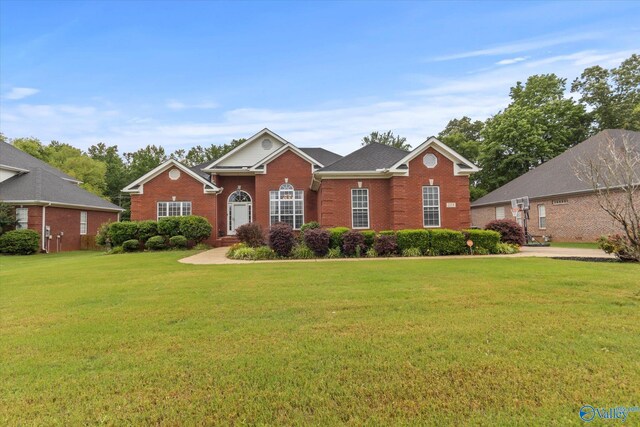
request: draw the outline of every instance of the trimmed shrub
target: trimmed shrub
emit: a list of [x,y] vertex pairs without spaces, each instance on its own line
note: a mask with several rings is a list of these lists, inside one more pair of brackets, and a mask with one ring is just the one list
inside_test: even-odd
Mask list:
[[169,239],[169,243],[171,247],[178,249],[186,249],[188,244],[188,241],[186,237],[182,236],[174,236]]
[[181,217],[165,217],[158,220],[157,226],[158,234],[169,237],[182,234],[180,232]]
[[229,258],[233,258],[233,256],[236,250],[244,248],[248,247],[247,246],[247,245],[243,243],[236,243],[229,247],[229,248],[227,251],[226,256]]
[[138,224],[135,222],[126,221],[122,222],[115,222],[110,224],[108,228],[108,237],[112,245],[117,246],[122,246],[125,241],[135,239],[137,235],[138,231]]
[[435,229],[430,231],[430,253],[433,255],[456,255],[465,253],[466,247],[464,234],[462,232],[448,229]]
[[370,230],[366,230],[364,231],[360,231],[360,232],[364,237],[364,243],[367,248],[372,248],[375,241],[376,233],[375,231]]
[[150,238],[158,235],[157,222],[152,220],[147,220],[141,221],[136,222],[137,226],[137,234],[136,232],[137,239],[144,243]]
[[329,250],[330,240],[330,235],[328,231],[324,229],[318,228],[311,229],[307,229],[303,236],[304,243],[313,251],[315,255],[320,256],[325,256]]
[[315,255],[313,251],[308,247],[304,244],[299,244],[294,246],[291,252],[291,257],[295,259],[311,259],[315,257]]
[[254,260],[256,257],[256,252],[255,248],[247,247],[243,247],[234,251],[232,258],[234,259],[241,260]]
[[420,248],[412,247],[414,248],[409,248],[402,250],[402,256],[405,257],[418,257],[422,256],[422,252]]
[[486,230],[492,230],[500,233],[502,243],[509,243],[521,246],[525,244],[525,236],[523,227],[519,225],[516,221],[508,219],[492,220],[484,226]]
[[627,237],[619,234],[608,236],[601,236],[597,241],[599,248],[608,254],[613,253],[619,260],[627,262],[640,261],[640,254],[638,250],[634,250],[633,246]]
[[379,256],[388,257],[396,254],[398,250],[397,239],[395,235],[378,235],[374,243],[373,248]]
[[260,224],[254,222],[252,223],[244,224],[236,229],[236,235],[241,242],[246,243],[250,247],[258,247],[266,245],[265,238],[263,230]]
[[200,251],[207,250],[211,248],[211,246],[207,244],[203,243],[199,243],[195,245],[193,249]]
[[378,233],[378,235],[391,235],[395,236],[396,235],[396,231],[392,230],[383,230]]
[[320,224],[316,221],[312,221],[307,223],[306,223],[301,226],[300,231],[301,236],[304,236],[305,232],[308,230],[321,228]]
[[106,254],[120,254],[124,253],[124,248],[121,246],[115,246]]
[[212,231],[212,227],[208,220],[201,216],[190,215],[188,216],[179,217],[179,234],[196,243],[196,244],[210,237]]
[[514,254],[519,252],[518,246],[516,245],[505,243],[500,242],[496,245],[496,249],[494,253],[499,254]]
[[343,244],[342,247],[344,256],[359,256],[366,251],[365,240],[364,236],[360,231],[350,230],[342,235]]
[[269,246],[281,257],[288,257],[296,241],[293,231],[290,225],[285,223],[274,223],[269,230]]
[[[146,249],[154,251],[157,250],[161,250],[166,249],[165,237],[163,236],[155,236],[148,238],[148,239],[144,245]],[[181,237],[179,236],[173,236],[176,237]]]
[[139,250],[140,248],[140,244],[138,240],[136,239],[131,239],[124,242],[123,241],[122,247],[125,252],[134,252]]
[[407,249],[413,248],[417,248],[424,254],[428,253],[430,245],[430,233],[428,230],[420,229],[408,229],[406,230],[400,230],[396,232],[396,238],[398,249],[403,252]]
[[274,259],[278,256],[277,255],[272,249],[267,246],[261,246],[257,248],[255,248],[255,259],[258,260],[267,260]]
[[336,227],[328,229],[330,236],[330,248],[342,248],[343,242],[342,237],[345,233],[349,231],[349,228],[345,227]]
[[489,253],[496,253],[496,249],[497,245],[500,241],[501,236],[498,232],[491,230],[487,230],[469,229],[463,231],[466,240],[472,240],[474,244],[473,249],[474,253],[478,253],[478,250],[483,251],[483,250]]
[[35,253],[39,250],[40,235],[36,231],[28,229],[20,229],[18,230],[12,230],[0,235],[0,253],[15,255],[27,255]]
[[326,258],[332,259],[341,258],[342,256],[341,251],[339,247],[335,247],[337,248],[330,248],[328,252],[327,253]]
[[111,222],[108,222],[101,224],[98,229],[97,232],[95,239],[97,245],[100,246],[105,246],[109,243],[111,243],[110,241],[109,234],[109,230],[112,223]]

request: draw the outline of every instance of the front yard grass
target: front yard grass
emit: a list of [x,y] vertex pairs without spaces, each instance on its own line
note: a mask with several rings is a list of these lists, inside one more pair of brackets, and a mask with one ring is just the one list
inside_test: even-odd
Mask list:
[[568,248],[587,249],[599,249],[597,242],[551,242],[552,247]]
[[[182,265],[175,261],[186,254],[175,252],[111,255],[79,253],[25,257],[0,257],[0,425],[158,424],[163,425],[225,424],[316,425],[352,424],[509,425],[578,425],[580,406],[631,406],[640,404],[640,265],[525,258],[435,260],[431,259],[352,263],[288,263],[206,266]],[[640,413],[631,413],[626,423],[640,423]]]

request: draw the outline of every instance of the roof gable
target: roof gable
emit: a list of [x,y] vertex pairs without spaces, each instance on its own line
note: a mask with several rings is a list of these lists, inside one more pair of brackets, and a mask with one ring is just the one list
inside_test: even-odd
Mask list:
[[[265,128],[252,136],[243,143],[202,169],[206,171],[210,171],[217,168],[247,168],[255,166],[260,161],[289,143],[281,137],[268,129]],[[269,141],[269,144],[262,144],[265,140]]]
[[174,159],[169,159],[138,179],[126,186],[122,191],[130,193],[142,193],[142,186],[147,182],[156,177],[165,171],[172,167],[177,168],[199,182],[203,184],[203,192],[212,192],[216,193],[221,191],[221,189],[211,182],[207,181],[204,176],[189,168]]
[[399,170],[428,149],[431,148],[450,160],[451,160],[454,166],[454,175],[465,175],[480,171],[478,167],[470,161],[434,137],[429,137],[428,139],[390,167],[393,170]]

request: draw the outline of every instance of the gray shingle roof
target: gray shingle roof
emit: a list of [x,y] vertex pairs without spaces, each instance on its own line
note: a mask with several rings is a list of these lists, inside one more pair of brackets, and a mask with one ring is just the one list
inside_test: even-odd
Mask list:
[[[0,201],[41,201],[61,204],[96,208],[106,210],[122,210],[121,208],[81,188],[74,182],[64,179],[69,176],[39,160],[25,153],[26,157],[12,152],[17,148],[11,146],[7,148],[5,143],[0,143],[0,164],[29,170],[29,172],[18,174],[0,183]],[[5,157],[5,153],[10,153],[11,156]]]
[[330,165],[343,158],[342,156],[327,150],[323,148],[298,148],[306,154],[315,159],[319,162],[325,167]]
[[321,169],[320,172],[331,171],[375,171],[379,169],[389,168],[407,155],[407,151],[396,148],[390,146],[377,143],[371,143],[353,152],[339,160]]
[[202,163],[189,168],[189,169],[208,181],[210,180],[210,176],[209,174],[202,171],[202,169],[211,164],[211,160],[206,162]]
[[514,198],[526,196],[530,198],[536,198],[583,192],[587,192],[592,189],[589,184],[578,179],[575,174],[575,167],[577,159],[586,158],[596,153],[601,145],[611,140],[618,144],[625,136],[632,143],[640,147],[640,132],[621,130],[604,130],[573,147],[556,157],[502,186],[472,203],[471,207],[504,203]]

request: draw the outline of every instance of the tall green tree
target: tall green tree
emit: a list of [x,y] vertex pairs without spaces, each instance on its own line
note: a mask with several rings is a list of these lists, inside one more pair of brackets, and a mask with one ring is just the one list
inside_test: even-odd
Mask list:
[[221,157],[241,144],[246,141],[245,137],[240,139],[234,139],[229,143],[219,145],[211,144],[210,146],[205,148],[199,145],[191,148],[184,155],[184,150],[177,150],[174,153],[174,158],[181,157],[180,161],[186,165],[191,167],[200,164],[213,161]]
[[411,145],[406,143],[406,138],[399,136],[395,136],[391,130],[384,132],[373,131],[370,135],[363,137],[361,145],[364,146],[373,143],[377,143],[391,146],[397,148],[409,151],[411,149]]
[[130,182],[136,180],[167,160],[168,158],[163,147],[154,145],[147,145],[146,147],[138,149],[137,151],[124,153],[124,158],[125,158],[128,171],[128,179]]
[[577,78],[572,83],[571,90],[581,95],[580,101],[587,105],[591,108],[591,114],[594,120],[594,130],[617,129],[640,130],[640,55],[632,54],[629,58],[623,61],[619,67],[608,69],[598,66],[589,67]]
[[121,199],[121,189],[129,183],[129,175],[124,162],[122,158],[119,154],[117,146],[109,146],[101,142],[88,148],[88,155],[93,159],[101,162],[106,165],[106,174],[105,172],[106,184],[105,195],[114,203],[122,206]]
[[505,110],[488,119],[481,134],[484,139],[479,161],[483,171],[478,174],[478,187],[487,191],[491,191],[565,151],[568,148],[582,141],[588,136],[590,119],[583,106],[570,99],[564,97],[566,80],[553,74],[530,76],[524,85],[520,81],[510,91],[511,102]]
[[477,162],[480,154],[482,141],[482,131],[484,127],[484,122],[477,120],[473,121],[470,117],[465,116],[460,119],[451,119],[446,126],[438,135],[438,139],[457,152],[469,160],[475,163]]

